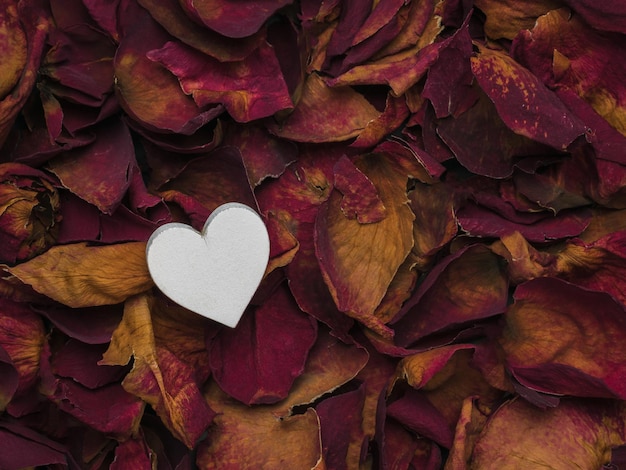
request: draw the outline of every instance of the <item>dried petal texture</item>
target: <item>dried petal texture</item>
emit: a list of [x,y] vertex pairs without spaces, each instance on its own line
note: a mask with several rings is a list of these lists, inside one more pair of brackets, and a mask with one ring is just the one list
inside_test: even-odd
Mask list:
[[65,153],[49,162],[49,168],[59,179],[63,186],[86,201],[94,205],[104,214],[112,214],[120,204],[130,184],[130,177],[131,169],[135,164],[135,154],[130,132],[122,120],[105,123],[97,129],[97,140],[90,145]]
[[230,128],[224,137],[224,145],[230,145],[238,147],[251,187],[255,188],[267,178],[277,178],[284,172],[287,166],[297,160],[298,150],[294,143],[277,138],[268,133],[264,128],[254,125],[249,126],[239,126]]
[[472,203],[468,203],[456,212],[460,227],[469,235],[479,237],[498,237],[510,234],[516,231],[520,232],[524,238],[531,242],[545,242],[579,235],[588,225],[591,217],[591,212],[586,209],[582,209],[562,211],[557,218],[550,213],[526,213],[518,212],[516,217],[512,217],[508,214],[499,213],[491,208]]
[[572,283],[589,289],[607,293],[623,305],[626,305],[626,287],[624,283],[626,266],[625,262],[626,252],[626,231],[616,231],[590,243],[585,243],[576,239],[570,240],[564,248],[557,254],[556,265],[560,277]]
[[456,427],[453,444],[450,450],[450,454],[445,464],[444,470],[451,470],[468,468],[468,464],[477,439],[485,424],[487,419],[487,413],[480,408],[480,402],[478,398],[474,396],[468,396],[463,403],[460,416]]
[[42,363],[41,380],[40,389],[42,394],[57,405],[58,409],[69,414],[90,427],[100,432],[113,435],[123,439],[127,438],[137,432],[145,405],[141,400],[124,390],[119,383],[115,383],[93,389],[89,389],[70,379],[55,377],[50,369],[49,358],[49,352],[44,352]]
[[387,136],[400,127],[409,115],[409,109],[406,103],[405,96],[395,97],[390,93],[388,94],[384,111],[379,117],[370,122],[351,145],[351,147],[358,148],[366,148],[371,147],[377,144]]
[[59,195],[54,185],[54,181],[48,174],[19,163],[1,163],[0,168],[0,262],[12,264],[32,257],[42,252],[56,241],[58,233],[60,217],[59,212]]
[[2,381],[0,384],[0,412],[4,412],[7,406],[11,401],[18,387],[19,381],[19,374],[11,358],[0,343],[0,376],[2,377]]
[[222,62],[227,62],[241,60],[248,56],[264,40],[265,32],[261,31],[257,34],[245,38],[235,39],[226,37],[192,20],[183,10],[179,1],[175,0],[138,0],[139,4],[149,11],[152,17],[170,34],[186,44]]
[[410,206],[415,216],[413,232],[414,240],[414,246],[412,252],[415,256],[418,269],[425,269],[439,250],[454,238],[458,231],[457,222],[454,210],[454,192],[452,187],[444,183],[432,184],[434,185],[417,184],[409,193]]
[[507,273],[510,280],[513,284],[519,284],[532,279],[545,276],[550,276],[555,277],[557,273],[557,257],[549,253],[538,250],[529,243],[518,231],[500,237],[500,242],[497,242],[491,247],[493,251],[507,260]]
[[317,322],[299,310],[284,282],[262,305],[245,315],[236,329],[222,331],[211,341],[210,352],[210,360],[213,377],[223,391],[246,404],[275,403],[287,397],[295,379],[303,372],[306,359],[310,349],[315,342],[317,334]]
[[[49,26],[47,14],[39,3],[33,0],[19,2],[11,1],[3,1],[2,6],[3,16],[0,20],[2,24],[0,28],[0,48],[7,61],[7,69],[3,69],[0,86],[0,145],[4,144],[6,140],[18,114],[24,105],[37,78],[37,71],[40,66]],[[21,49],[27,49],[26,62],[20,67],[23,60]],[[19,73],[14,69],[20,68]],[[14,82],[17,75],[17,83]]]
[[[362,413],[365,397],[365,389],[362,384],[358,389],[323,400],[315,409],[318,415],[320,423],[323,459],[326,468],[341,469],[359,469],[363,463],[362,451],[367,444],[367,440],[361,426]],[[336,418],[341,415],[341,419]]]
[[319,419],[314,409],[310,408],[303,413],[279,419],[273,412],[273,406],[260,406],[251,408],[236,401],[226,395],[213,383],[206,394],[206,398],[211,407],[218,412],[209,431],[208,438],[200,443],[196,462],[201,469],[242,470],[264,468],[277,470],[287,468],[313,468],[321,459],[321,450]]
[[457,117],[448,117],[441,120],[437,123],[436,132],[441,139],[452,151],[460,163],[473,173],[494,178],[504,178],[510,176],[513,172],[515,164],[524,157],[538,154],[543,155],[549,152],[548,148],[522,135],[515,134],[499,116],[493,103],[488,96],[478,91],[472,90],[477,98],[476,103],[465,112]]
[[321,458],[321,445],[319,433],[319,422],[313,410],[291,416],[292,408],[297,405],[310,404],[323,395],[332,391],[354,378],[367,362],[368,354],[364,349],[342,343],[323,330],[309,355],[304,373],[298,378],[288,398],[282,402],[269,406],[264,405],[251,408],[234,401],[221,392],[217,386],[212,386],[207,395],[211,407],[222,414],[215,418],[215,427],[211,429],[208,440],[200,445],[198,463],[202,468],[256,468],[264,464],[269,468],[297,468],[301,466],[312,468]]
[[21,424],[5,422],[0,422],[0,468],[10,469],[36,467],[37,466],[52,466],[56,464],[63,466],[68,466],[67,450],[64,446],[37,432]]
[[279,9],[290,4],[291,0],[246,0],[242,2],[230,0],[180,0],[181,4],[193,19],[198,20],[210,29],[230,38],[242,38],[256,33],[266,21]]
[[155,468],[157,461],[157,457],[153,451],[149,448],[145,440],[133,438],[119,443],[115,450],[115,457],[109,468],[113,470],[124,470],[132,468],[137,469],[150,469]]
[[132,297],[126,301],[123,320],[114,333],[109,347],[100,363],[104,365],[126,365],[133,357],[133,367],[122,383],[124,389],[151,405],[171,433],[188,447],[193,448],[213,418],[214,413],[202,396],[191,364],[184,361],[157,340],[153,325],[151,310],[154,301],[145,294]]
[[513,40],[521,30],[532,30],[537,18],[563,5],[560,0],[527,0],[522,3],[511,0],[498,1],[490,0],[475,0],[474,5],[484,13],[486,17],[484,27],[486,35],[493,39],[506,39]]
[[312,142],[316,143],[344,141],[357,136],[365,129],[368,123],[379,116],[380,112],[360,94],[349,87],[330,87],[316,74],[310,74],[306,80],[302,91],[302,95],[293,112],[285,119],[279,122],[268,122],[268,129],[274,134],[280,137],[298,142]]
[[39,89],[71,102],[95,107],[102,105],[107,96],[111,94],[113,85],[113,69],[112,60],[115,53],[115,44],[106,33],[100,31],[90,18],[82,2],[70,0],[64,7],[75,9],[75,17],[64,19],[62,9],[53,8],[53,16],[58,26],[51,31],[49,41],[53,46],[45,55],[40,82],[38,84]]
[[468,469],[496,468],[510,468],[567,470],[573,468],[601,468],[611,460],[611,448],[624,444],[624,410],[622,404],[610,401],[563,400],[558,407],[545,410],[535,407],[521,399],[516,399],[501,406],[490,418],[477,440]]
[[372,182],[356,167],[348,157],[344,156],[335,164],[334,171],[334,186],[343,196],[341,204],[341,209],[347,219],[355,219],[361,224],[378,222],[386,217],[386,209],[379,196],[376,188]]
[[360,157],[354,164],[376,186],[380,198],[386,209],[386,217],[378,222],[369,224],[360,224],[358,220],[346,218],[341,209],[342,196],[335,190],[321,208],[316,219],[316,252],[324,278],[339,310],[360,321],[381,334],[389,335],[390,331],[374,314],[375,308],[379,305],[396,273],[413,246],[413,224],[414,216],[409,207],[406,192],[406,176],[381,154],[371,154]]
[[328,83],[334,86],[343,85],[361,85],[386,84],[390,86],[395,96],[400,96],[419,80],[436,60],[441,49],[447,45],[449,39],[434,43],[443,29],[441,22],[441,10],[442,2],[424,1],[426,2],[412,2],[407,14],[407,20],[398,34],[370,60],[362,64],[356,65],[349,70],[335,78],[329,79]]
[[0,99],[4,98],[13,88],[18,82],[27,61],[27,45],[26,36],[19,22],[17,7],[17,2],[10,0],[3,0],[0,12],[0,48],[3,58],[3,67],[0,76]]
[[132,242],[120,244],[103,246],[89,246],[84,243],[56,246],[29,261],[10,268],[9,272],[40,293],[71,307],[87,307],[120,303],[131,296],[147,290],[153,285],[146,263],[144,242]]
[[319,149],[308,146],[302,148],[298,160],[289,166],[279,179],[267,181],[256,189],[256,196],[262,213],[274,214],[282,223],[285,228],[298,243],[297,252],[286,268],[290,289],[301,309],[332,328],[339,337],[345,337],[352,324],[353,320],[339,312],[323,279],[315,252],[314,241],[314,222],[319,206],[328,198],[333,186],[334,179],[333,174],[334,165],[344,153],[344,147],[324,146]]
[[240,202],[254,208],[256,204],[240,153],[235,147],[229,147],[225,146],[189,161],[179,173],[168,182],[159,188],[159,194],[169,201],[173,200],[180,204],[190,217],[192,224],[197,230],[201,230],[209,214],[222,204],[229,202]]
[[137,8],[133,15],[133,25],[128,34],[122,38],[114,59],[115,89],[121,105],[129,115],[149,130],[170,133],[192,134],[220,113],[222,109],[204,110],[198,107],[192,98],[183,92],[176,77],[161,66],[146,57],[148,51],[161,48],[170,38],[144,9]]
[[469,31],[469,16],[465,23],[457,30],[447,46],[440,51],[437,61],[430,67],[423,90],[422,97],[427,99],[432,103],[436,116],[440,118],[451,115],[456,117],[472,105],[478,97],[477,91],[472,85],[474,79],[470,64],[470,58],[473,54],[471,37]]
[[[614,59],[623,55],[624,47],[626,43],[622,34],[600,33],[590,27],[577,15],[572,16],[568,9],[559,9],[540,17],[532,30],[522,32],[516,39],[512,53],[549,86],[559,90],[571,90],[591,105],[593,109],[623,135],[626,135],[626,92],[620,79],[626,72],[626,67],[622,61]],[[588,122],[583,115],[579,117],[593,129],[592,122]]]
[[626,8],[620,3],[615,4],[611,3],[598,5],[590,0],[566,0],[565,2],[577,13],[581,15],[585,21],[596,29],[606,31],[622,33],[626,32]]
[[524,385],[539,391],[585,397],[615,397],[624,398],[626,391],[624,384],[626,354],[621,346],[623,336],[626,332],[626,318],[623,307],[606,293],[590,291],[555,278],[539,278],[527,282],[517,287],[514,295],[515,301],[505,313],[506,326],[499,341],[504,351],[507,367],[514,377]]
[[112,366],[98,365],[98,362],[107,348],[106,344],[89,345],[76,340],[70,339],[57,351],[52,356],[50,360],[52,371],[56,377],[71,378],[76,382],[90,389],[96,389],[112,383],[121,381],[126,371],[120,366]]
[[585,133],[585,126],[559,99],[556,94],[551,91],[532,73],[502,51],[481,48],[479,54],[471,59],[472,70],[480,86],[494,103],[499,115],[507,126],[516,133],[563,151],[578,137]]
[[508,283],[500,258],[483,245],[471,245],[445,258],[429,272],[412,297],[406,302],[393,326],[396,333],[395,339],[397,344],[405,347],[430,334],[455,327],[465,323],[502,313],[506,308],[508,297]]
[[[474,345],[459,344],[440,347],[408,356],[399,363],[396,374],[397,378],[406,380],[408,384],[419,390],[420,394],[413,397],[421,403],[425,410],[433,409],[426,414],[433,419],[439,416],[437,425],[433,426],[433,431],[437,430],[433,437],[439,443],[449,448],[453,442],[454,430],[462,413],[465,399],[469,396],[479,397],[483,406],[487,407],[492,406],[500,400],[502,392],[492,387],[473,364]],[[422,428],[429,426],[418,414],[411,412],[414,425]],[[398,412],[393,403],[390,407],[396,417]],[[406,404],[411,403],[410,398]]]
[[[0,346],[6,356],[2,363],[9,364],[17,373],[18,377],[17,388],[12,392],[21,393],[34,385],[37,379],[40,365],[40,358],[45,341],[45,335],[44,326],[41,318],[32,311],[27,304],[13,302],[7,299],[0,298]],[[10,381],[11,373],[7,374],[7,382]]]
[[282,110],[294,108],[273,48],[268,43],[263,43],[253,52],[241,61],[224,63],[178,42],[168,42],[161,48],[147,52],[147,57],[162,65],[178,78],[182,89],[186,94],[191,95],[198,106],[202,107],[221,103],[237,122],[246,122],[270,116]]

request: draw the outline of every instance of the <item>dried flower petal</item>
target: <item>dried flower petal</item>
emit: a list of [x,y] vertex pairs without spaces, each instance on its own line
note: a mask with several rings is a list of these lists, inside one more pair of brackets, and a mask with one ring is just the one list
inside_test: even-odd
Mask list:
[[386,217],[378,222],[370,224],[362,224],[356,220],[346,218],[341,209],[342,198],[337,191],[332,192],[330,198],[321,208],[316,221],[316,251],[325,280],[339,309],[380,333],[389,334],[389,330],[373,315],[398,269],[413,246],[412,227],[414,216],[410,209],[404,188],[406,179],[383,155],[371,154],[360,158],[356,163],[357,167],[372,181],[386,210]]
[[87,307],[120,303],[131,296],[149,289],[153,284],[147,268],[144,242],[133,242],[121,244],[104,246],[89,246],[84,243],[53,247],[45,253],[25,263],[9,268],[9,272],[25,283],[30,285],[38,292],[71,307]]

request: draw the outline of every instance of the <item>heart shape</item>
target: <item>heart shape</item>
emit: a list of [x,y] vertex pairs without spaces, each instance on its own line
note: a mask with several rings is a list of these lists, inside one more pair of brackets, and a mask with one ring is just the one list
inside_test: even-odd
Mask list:
[[154,282],[165,295],[181,306],[232,328],[236,326],[262,279],[269,259],[269,236],[265,225],[259,215],[248,206],[237,203],[227,203],[217,208],[207,220],[201,233],[189,226],[181,223],[169,223],[158,228],[151,236],[147,244],[146,252],[148,268]]

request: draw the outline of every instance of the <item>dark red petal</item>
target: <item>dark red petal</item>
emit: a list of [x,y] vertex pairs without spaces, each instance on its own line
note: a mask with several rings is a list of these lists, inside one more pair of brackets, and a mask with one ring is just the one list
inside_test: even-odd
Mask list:
[[304,371],[304,365],[310,349],[316,340],[317,328],[316,322],[300,311],[284,284],[262,305],[244,315],[238,327],[233,330],[223,330],[211,341],[210,352],[210,360],[213,377],[224,391],[235,398],[247,404],[274,403],[286,397],[294,381]]

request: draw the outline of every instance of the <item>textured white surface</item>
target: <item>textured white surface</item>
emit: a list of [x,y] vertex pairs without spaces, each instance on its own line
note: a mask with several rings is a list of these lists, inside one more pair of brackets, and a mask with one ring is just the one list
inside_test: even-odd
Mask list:
[[269,238],[266,227],[258,214],[246,205],[235,203],[228,203],[217,208],[206,221],[202,233],[185,224],[172,223],[161,226],[150,237],[146,250],[148,267],[153,280],[162,292],[179,305],[232,328],[236,326],[261,281],[269,259]]

